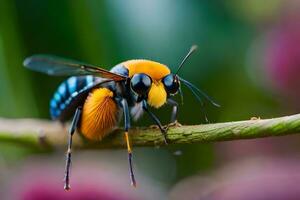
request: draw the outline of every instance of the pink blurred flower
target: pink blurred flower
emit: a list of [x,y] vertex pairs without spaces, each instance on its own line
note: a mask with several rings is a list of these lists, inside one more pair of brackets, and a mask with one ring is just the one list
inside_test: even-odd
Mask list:
[[295,103],[299,107],[298,103],[300,96],[300,29],[300,22],[299,24],[300,14],[290,14],[282,19],[280,21],[267,35],[266,48],[265,46],[264,64],[266,67],[266,72],[269,79],[273,88],[276,92],[284,97],[288,100]]
[[43,180],[43,181],[34,182],[27,185],[22,193],[21,199],[26,200],[83,200],[81,199],[90,200],[128,200],[133,198],[126,195],[117,194],[110,190],[105,189],[96,187],[92,185],[81,184],[77,184],[77,189],[65,193],[62,189],[57,187],[58,185],[48,181]]
[[[136,174],[138,178],[138,183],[137,188],[132,188],[128,175],[128,167],[126,162],[118,157],[124,152],[117,153],[117,152],[112,153],[108,151],[101,156],[99,152],[93,154],[89,153],[80,154],[80,152],[76,152],[76,158],[73,163],[71,174],[71,190],[65,192],[63,188],[64,160],[59,161],[48,157],[35,158],[21,165],[21,170],[15,172],[14,177],[8,187],[10,189],[5,191],[8,200],[13,200],[86,200],[133,200],[142,199],[149,200],[155,198],[163,198],[164,195],[163,188],[160,188],[159,184],[155,184],[150,180],[138,173],[136,169]],[[95,160],[96,155],[98,158]],[[97,159],[100,157],[103,159]]]
[[17,195],[16,199],[29,200],[79,200],[83,199],[92,200],[122,200],[139,199],[132,192],[133,188],[127,187],[122,189],[122,185],[126,186],[124,181],[117,182],[120,179],[127,178],[122,176],[122,178],[117,174],[113,174],[114,169],[104,172],[104,169],[100,167],[98,172],[92,165],[84,165],[78,166],[73,170],[76,170],[76,174],[73,173],[71,177],[71,191],[64,191],[63,187],[62,172],[60,166],[60,170],[54,166],[37,165],[32,164],[29,169],[24,170],[16,182],[12,183],[16,186],[12,186],[12,193],[18,194]]
[[192,200],[196,200],[201,199],[206,200],[280,200],[284,199],[289,200],[295,200],[299,199],[300,195],[299,185],[300,181],[300,163],[289,159],[273,159],[269,160],[263,159],[252,159],[245,162],[238,162],[223,169],[217,171],[209,177],[201,177],[201,176],[189,178],[181,182],[174,187],[170,194],[170,199],[173,200],[187,199]]

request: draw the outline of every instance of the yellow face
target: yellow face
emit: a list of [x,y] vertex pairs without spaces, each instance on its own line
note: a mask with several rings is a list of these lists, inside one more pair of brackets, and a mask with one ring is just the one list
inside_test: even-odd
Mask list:
[[162,80],[157,81],[153,81],[150,89],[148,93],[148,97],[147,101],[149,105],[153,107],[158,108],[165,104],[165,103],[167,100],[167,94],[163,84],[161,81]]

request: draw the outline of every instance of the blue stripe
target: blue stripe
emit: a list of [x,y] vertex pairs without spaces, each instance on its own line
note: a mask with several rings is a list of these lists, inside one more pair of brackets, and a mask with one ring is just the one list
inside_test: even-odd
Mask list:
[[67,96],[66,95],[67,89],[66,90],[66,85],[64,82],[59,86],[58,91],[62,96],[63,97]]
[[53,98],[50,102],[50,106],[53,108],[56,108],[57,106],[57,101],[54,99]]
[[61,101],[61,97],[59,93],[57,91],[54,95],[54,98],[56,102],[60,102]]
[[92,84],[93,84],[93,76],[89,75],[90,76],[86,76],[86,85],[88,86]]
[[60,109],[63,110],[64,110],[66,106],[65,105],[63,102],[60,106]]
[[71,94],[76,91],[76,87],[77,79],[76,77],[72,77],[68,79],[67,82],[69,91]]

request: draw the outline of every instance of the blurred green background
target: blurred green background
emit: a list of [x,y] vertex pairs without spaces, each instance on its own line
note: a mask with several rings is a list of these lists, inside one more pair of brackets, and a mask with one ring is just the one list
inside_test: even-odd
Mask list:
[[[59,83],[66,77],[51,77],[27,70],[21,65],[25,57],[38,53],[53,54],[82,61],[100,66],[107,69],[123,61],[138,58],[151,59],[168,65],[174,71],[191,45],[195,44],[199,46],[198,52],[190,59],[180,73],[181,76],[198,86],[217,101],[222,107],[217,109],[207,103],[205,109],[210,122],[219,122],[235,120],[245,120],[254,117],[268,118],[297,113],[299,106],[296,102],[299,83],[291,74],[299,73],[299,50],[294,50],[293,42],[284,41],[290,38],[282,36],[299,30],[299,25],[291,23],[300,19],[297,13],[299,6],[298,1],[288,1],[274,0],[267,3],[259,0],[247,1],[232,0],[224,1],[195,0],[187,1],[143,1],[135,0],[123,1],[77,0],[71,1],[1,0],[0,8],[0,116],[4,118],[49,118],[49,101]],[[166,190],[184,178],[197,174],[206,174],[222,164],[222,159],[226,161],[226,156],[222,157],[222,144],[198,144],[170,146],[158,149],[150,148],[135,148],[135,162],[142,174],[162,183]],[[184,87],[184,104],[179,107],[179,121],[183,124],[195,124],[204,123],[203,109],[189,91]],[[32,153],[25,149],[18,149],[13,145],[1,144],[0,156],[11,165],[21,165]],[[171,109],[167,107],[156,111],[164,123],[168,122]],[[134,125],[139,126],[153,124],[146,116]],[[285,49],[282,54],[273,53],[273,49]],[[47,160],[47,154],[42,154],[43,159]],[[58,164],[63,170],[63,161]],[[284,26],[289,23],[289,30]],[[287,51],[290,47],[294,51]],[[298,55],[288,57],[292,54]]]

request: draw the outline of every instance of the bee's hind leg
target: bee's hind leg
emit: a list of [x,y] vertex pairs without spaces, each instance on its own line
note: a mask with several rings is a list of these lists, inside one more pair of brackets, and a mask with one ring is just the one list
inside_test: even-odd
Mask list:
[[70,173],[71,159],[72,137],[78,126],[80,120],[82,109],[81,107],[78,107],[75,113],[70,127],[69,132],[68,147],[66,160],[65,173],[64,181],[65,181],[64,189],[67,191],[70,190]]
[[126,100],[124,98],[121,102],[123,109],[124,114],[124,118],[125,138],[127,146],[128,155],[129,171],[130,175],[131,183],[132,186],[136,187],[136,182],[133,169],[132,160],[132,149],[130,143],[129,136],[128,132],[130,127],[130,115],[128,105]]

